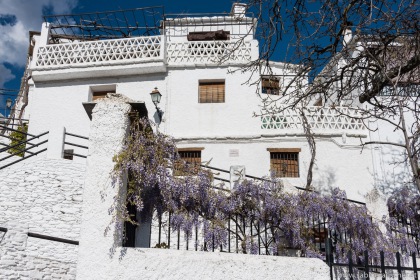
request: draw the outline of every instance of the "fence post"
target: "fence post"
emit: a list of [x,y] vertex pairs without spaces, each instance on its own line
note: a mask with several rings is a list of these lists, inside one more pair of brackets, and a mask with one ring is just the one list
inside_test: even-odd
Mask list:
[[417,280],[418,280],[417,264],[416,263],[416,255],[414,251],[412,254],[413,269],[414,273],[414,279]]
[[49,134],[48,143],[47,158],[52,159],[62,159],[64,154],[65,129],[63,126],[58,126],[50,129]]
[[368,252],[366,249],[364,252],[364,265],[365,279],[369,280],[370,279],[369,274],[369,259]]
[[348,253],[348,257],[349,271],[349,279],[352,280],[354,279],[353,274],[353,263],[352,256],[352,252],[351,249]]
[[400,280],[404,279],[402,277],[402,271],[401,267],[400,254],[399,252],[396,253],[397,267],[398,275],[398,279]]
[[326,260],[328,267],[329,265],[330,273],[330,278],[333,279],[333,269],[332,271],[333,261],[332,245],[332,241],[331,238],[327,238],[325,239],[326,245],[325,243],[326,253]]
[[382,276],[381,279],[385,280],[386,278],[385,266],[384,257],[384,252],[382,251],[381,250],[380,255],[381,268],[381,272]]

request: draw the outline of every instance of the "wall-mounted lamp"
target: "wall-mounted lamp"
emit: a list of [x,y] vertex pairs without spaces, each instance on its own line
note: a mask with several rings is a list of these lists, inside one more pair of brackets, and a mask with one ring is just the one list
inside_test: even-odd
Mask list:
[[159,122],[161,122],[162,118],[162,113],[163,113],[159,107],[158,106],[158,105],[160,102],[162,96],[157,87],[155,87],[153,91],[150,93],[152,101],[154,104],[158,114],[159,118]]

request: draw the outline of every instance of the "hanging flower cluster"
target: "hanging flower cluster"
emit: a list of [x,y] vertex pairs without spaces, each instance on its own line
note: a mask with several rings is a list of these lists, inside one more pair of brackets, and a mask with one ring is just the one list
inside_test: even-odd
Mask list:
[[407,251],[411,251],[413,252],[420,249],[418,242],[420,242],[420,195],[414,187],[401,187],[403,188],[396,189],[389,198],[387,202],[390,215],[389,221],[387,224],[390,238],[392,238],[394,242]]
[[[171,228],[182,230],[187,238],[191,237],[193,230],[198,227],[202,228],[205,247],[212,248],[227,245],[229,236],[233,234],[240,242],[239,252],[257,254],[262,248],[271,254],[276,254],[285,247],[299,249],[302,255],[312,257],[322,257],[322,242],[328,236],[332,237],[337,255],[345,261],[348,250],[353,250],[355,258],[363,256],[363,251],[368,250],[372,257],[378,256],[380,251],[389,252],[390,259],[393,252],[397,251],[402,243],[408,244],[406,239],[397,244],[393,243],[387,234],[383,234],[376,223],[368,214],[365,206],[355,204],[347,200],[345,192],[337,189],[330,195],[326,196],[312,191],[304,191],[293,193],[284,191],[281,183],[273,178],[258,181],[246,180],[235,184],[230,190],[215,188],[212,173],[204,168],[200,168],[181,161],[177,153],[174,140],[160,132],[154,133],[148,120],[139,120],[132,128],[121,153],[114,157],[115,164],[114,177],[120,177],[126,174],[128,178],[127,197],[123,218],[127,221],[135,222],[126,210],[128,205],[135,206],[137,210],[155,212],[159,217],[164,213],[171,213]],[[412,219],[414,211],[403,208],[396,199],[390,207],[406,213]]]

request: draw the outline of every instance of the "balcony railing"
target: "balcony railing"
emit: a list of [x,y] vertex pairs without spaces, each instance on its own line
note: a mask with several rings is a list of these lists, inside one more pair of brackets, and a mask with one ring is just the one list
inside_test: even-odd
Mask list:
[[[357,109],[345,107],[327,108],[312,106],[314,107],[306,107],[304,110],[305,115],[312,130],[317,131],[325,131],[362,130],[366,130],[362,114]],[[303,124],[302,117],[298,110],[287,109],[280,113],[261,116],[261,129],[297,129],[303,130]]]
[[238,42],[222,41],[196,41],[194,42],[172,42],[167,44],[167,60],[168,64],[214,64],[238,62],[249,62],[251,59],[251,42],[244,42],[236,41]]
[[183,42],[168,42],[165,47],[163,36],[150,36],[148,37],[143,37],[109,40],[55,44],[40,46],[38,49],[33,66],[33,70],[54,69],[59,69],[71,67],[83,67],[106,66],[137,63],[158,62],[162,62],[171,65],[205,64],[236,63],[250,62],[251,58],[251,42],[211,41]]
[[53,44],[39,47],[36,59],[35,68],[64,68],[70,66],[94,66],[120,64],[138,62],[163,61],[162,36],[150,36],[148,37],[141,37],[113,40],[108,40],[84,42],[57,44]]

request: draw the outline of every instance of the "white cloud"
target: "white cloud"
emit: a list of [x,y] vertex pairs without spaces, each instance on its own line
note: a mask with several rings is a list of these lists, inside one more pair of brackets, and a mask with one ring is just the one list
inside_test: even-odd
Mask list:
[[[25,67],[26,57],[29,41],[28,35],[30,30],[39,31],[41,27],[42,19],[42,11],[46,8],[56,14],[62,14],[69,13],[77,5],[77,0],[63,0],[59,1],[53,0],[0,0],[0,17],[8,16],[9,22],[0,21],[0,66],[4,67],[3,63],[7,62],[16,66]],[[11,18],[15,20],[10,20]]]

